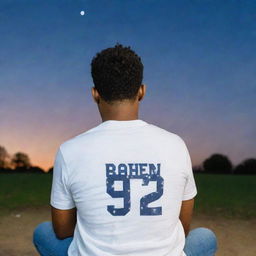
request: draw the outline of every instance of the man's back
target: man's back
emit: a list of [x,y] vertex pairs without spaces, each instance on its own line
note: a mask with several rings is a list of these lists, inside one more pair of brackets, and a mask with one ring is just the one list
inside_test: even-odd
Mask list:
[[141,119],[123,121],[115,120],[108,120],[93,128],[63,143],[60,147],[56,157],[51,198],[51,205],[59,209],[69,209],[73,207],[77,207],[77,221],[73,240],[68,250],[69,255],[108,256],[118,255],[141,256],[179,256],[184,255],[183,250],[185,242],[184,230],[179,219],[180,209],[182,201],[193,198],[197,193],[192,171],[189,153],[183,140],[177,135],[142,120]]

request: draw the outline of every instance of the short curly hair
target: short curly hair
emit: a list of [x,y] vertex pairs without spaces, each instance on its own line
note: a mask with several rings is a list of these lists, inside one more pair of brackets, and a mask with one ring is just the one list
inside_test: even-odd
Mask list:
[[94,85],[101,97],[107,102],[111,104],[115,101],[121,101],[125,99],[135,100],[140,86],[141,86],[143,78],[143,65],[139,56],[132,50],[131,50],[130,46],[126,47],[118,43],[113,47],[105,49],[98,53],[96,55],[92,60],[91,65],[91,74],[93,79]]

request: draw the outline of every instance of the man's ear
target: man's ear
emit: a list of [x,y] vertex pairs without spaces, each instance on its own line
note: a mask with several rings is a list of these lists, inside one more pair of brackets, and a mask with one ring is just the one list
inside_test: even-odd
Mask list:
[[146,85],[144,84],[142,84],[139,89],[138,96],[138,100],[140,101],[144,98],[146,91]]
[[97,102],[95,103],[99,104],[99,97],[100,99],[99,94],[96,88],[93,86],[92,88],[91,86],[91,91],[94,102]]

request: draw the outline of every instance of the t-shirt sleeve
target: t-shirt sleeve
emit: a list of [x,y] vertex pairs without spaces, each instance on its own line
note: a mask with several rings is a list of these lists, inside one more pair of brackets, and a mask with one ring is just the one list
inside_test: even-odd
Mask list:
[[59,148],[56,154],[55,159],[53,171],[52,187],[51,189],[50,204],[55,208],[63,210],[67,209],[71,209],[75,207],[75,203],[74,202],[70,191],[67,185],[67,175],[68,170],[61,151],[60,148]]
[[186,181],[186,182],[183,194],[182,200],[187,200],[191,199],[195,197],[197,193],[197,189],[193,173],[191,160],[189,152],[185,143],[184,142],[185,156],[185,160],[184,158],[185,163]]

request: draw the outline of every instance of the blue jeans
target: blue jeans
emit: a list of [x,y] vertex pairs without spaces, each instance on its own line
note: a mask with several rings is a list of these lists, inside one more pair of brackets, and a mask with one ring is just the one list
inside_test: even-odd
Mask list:
[[[57,238],[55,234],[52,226],[52,222],[43,222],[36,227],[33,234],[33,242],[37,250],[41,256],[67,256],[67,251],[70,244],[73,238],[74,237],[69,237],[65,239],[61,240]],[[217,240],[215,234],[209,229],[200,227],[202,228],[197,228],[190,231],[186,239],[184,250],[187,256],[214,256],[217,249]]]

